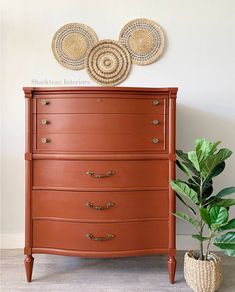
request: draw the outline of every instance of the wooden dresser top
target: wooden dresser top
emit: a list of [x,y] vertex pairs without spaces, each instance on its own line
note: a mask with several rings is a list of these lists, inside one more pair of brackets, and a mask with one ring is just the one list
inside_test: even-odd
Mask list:
[[158,88],[136,87],[95,87],[91,86],[87,87],[79,87],[73,86],[75,87],[24,87],[23,89],[26,94],[29,93],[34,92],[39,94],[42,93],[42,94],[47,93],[53,93],[60,92],[60,93],[64,92],[68,93],[79,92],[104,92],[121,93],[125,92],[135,94],[139,94],[147,92],[150,94],[159,93],[171,93],[170,97],[172,98],[176,98],[176,94],[178,90],[179,89],[175,87],[167,88]]

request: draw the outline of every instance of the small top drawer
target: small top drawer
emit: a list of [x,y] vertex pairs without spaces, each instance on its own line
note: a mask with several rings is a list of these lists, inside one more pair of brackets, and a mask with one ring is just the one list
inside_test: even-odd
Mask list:
[[167,145],[168,137],[167,139],[168,123],[164,121],[166,116],[158,114],[34,114],[34,152],[41,151],[84,152],[97,151],[101,152],[106,151],[167,151],[168,147]]
[[34,113],[97,113],[152,113],[165,114],[167,111],[167,101],[166,96],[157,96],[141,98],[106,98],[108,97],[100,98],[54,98],[45,96],[38,98],[34,99]]

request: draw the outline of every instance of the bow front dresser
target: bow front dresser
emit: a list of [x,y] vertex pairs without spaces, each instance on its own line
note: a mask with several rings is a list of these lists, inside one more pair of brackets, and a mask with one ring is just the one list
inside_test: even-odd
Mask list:
[[175,219],[172,214],[175,210],[175,195],[169,186],[169,181],[175,178],[175,120],[177,88],[139,88],[117,87],[24,87],[26,101],[26,205],[25,264],[27,281],[31,282],[34,259],[32,255],[37,253],[87,257],[121,257],[154,254],[168,254],[168,267],[170,282],[174,283],[175,267]]

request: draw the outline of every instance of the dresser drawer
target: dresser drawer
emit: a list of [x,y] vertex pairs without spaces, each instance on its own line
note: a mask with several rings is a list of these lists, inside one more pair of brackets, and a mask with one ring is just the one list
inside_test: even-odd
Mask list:
[[33,248],[48,248],[72,250],[83,251],[108,251],[135,250],[159,248],[168,248],[168,221],[149,221],[126,223],[78,223],[47,220],[33,220]]
[[112,191],[108,192],[79,192],[57,191],[32,191],[32,213],[33,217],[43,217],[77,219],[84,221],[89,220],[97,221],[102,220],[122,220],[148,218],[169,218],[168,203],[168,191],[130,191],[116,192]]
[[50,188],[67,189],[92,189],[96,188],[101,189],[110,188],[108,189],[119,188],[132,188],[161,187],[168,187],[169,183],[168,166],[168,160],[142,160],[116,161],[86,161],[46,160],[34,160],[33,167],[33,186],[37,188],[46,189]]
[[34,100],[35,104],[34,108],[34,112],[39,113],[87,113],[85,114],[94,113],[152,113],[165,114],[167,105],[167,101],[166,96],[154,96],[150,99],[148,96],[141,98],[101,98],[61,98],[54,98],[45,96],[42,98],[37,98]]
[[136,134],[103,134],[99,133],[95,134],[88,134],[84,133],[78,134],[39,134],[34,136],[35,142],[35,147],[34,151],[43,151],[66,152],[105,152],[109,151],[114,152],[121,151],[125,152],[142,151],[160,151],[162,152],[167,150],[167,144],[164,138],[163,127],[161,131],[156,131],[156,133]]
[[120,134],[132,134],[147,133],[161,137],[162,137],[165,129],[165,116],[158,114],[85,114],[38,114],[34,116],[34,133],[43,134],[72,134],[76,133],[81,134]]

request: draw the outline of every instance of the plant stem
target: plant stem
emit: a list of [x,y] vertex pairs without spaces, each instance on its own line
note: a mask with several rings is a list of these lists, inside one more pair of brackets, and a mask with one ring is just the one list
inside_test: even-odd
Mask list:
[[[202,195],[203,181],[201,177],[200,179],[200,191],[199,195],[200,205],[199,207],[201,208],[202,204]],[[203,260],[204,260],[203,242],[201,239],[200,244],[200,258],[198,259]],[[203,226],[203,221],[201,218],[200,223],[200,235],[202,238],[203,234],[203,232],[204,224]]]
[[211,237],[208,241],[206,252],[205,260],[208,260],[209,250],[210,245],[211,241]]
[[[203,260],[203,242],[201,239],[200,244],[200,255],[199,259],[202,260]],[[203,234],[203,223],[201,219],[200,221],[200,235],[202,238]]]

